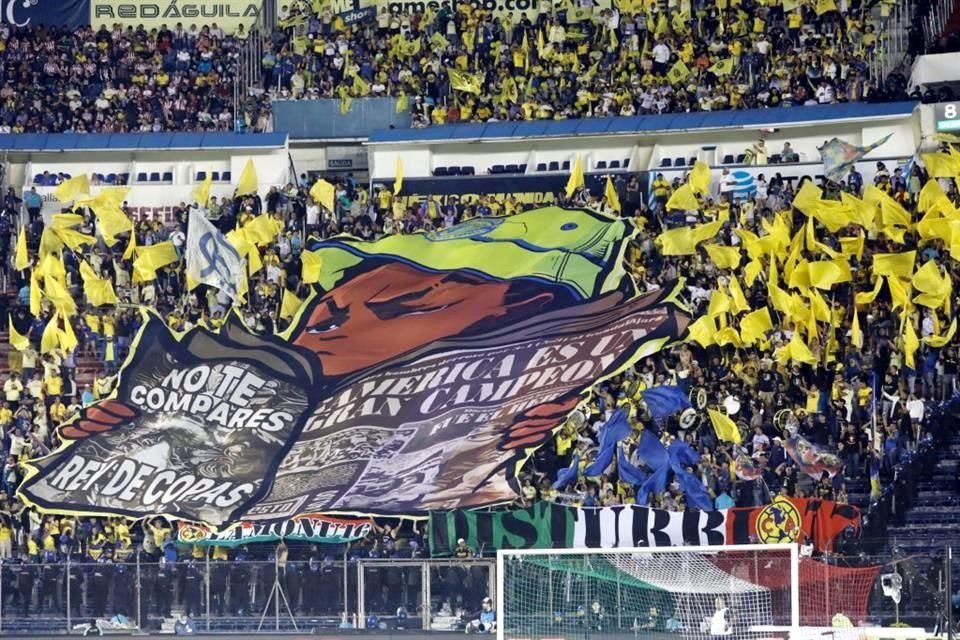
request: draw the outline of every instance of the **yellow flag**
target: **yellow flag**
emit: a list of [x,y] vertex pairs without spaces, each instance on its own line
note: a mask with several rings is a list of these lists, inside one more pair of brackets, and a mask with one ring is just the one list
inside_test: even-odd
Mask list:
[[811,285],[820,289],[829,290],[839,281],[843,274],[840,268],[833,261],[816,261],[809,263],[809,276]]
[[798,333],[795,331],[793,336],[788,344],[790,355],[790,359],[798,362],[810,364],[816,364],[816,359],[809,348],[800,338]]
[[731,312],[737,314],[748,311],[750,307],[737,278],[733,275],[728,282]]
[[772,323],[768,307],[763,308],[750,312],[742,317],[740,323],[740,331],[743,342],[748,345],[752,345],[764,338],[767,331],[772,331],[774,327]]
[[712,244],[708,244],[703,247],[707,252],[712,262],[718,267],[722,269],[735,269],[739,266],[741,259],[740,251],[738,247],[729,247]]
[[450,85],[454,90],[461,91],[478,95],[482,93],[483,74],[477,73],[473,74],[451,68],[447,68],[447,73],[450,80]]
[[925,212],[932,208],[938,201],[945,197],[945,193],[936,179],[930,178],[926,183],[921,190],[918,197],[917,209],[921,212]]
[[878,275],[897,276],[909,279],[912,277],[916,255],[916,250],[912,251],[899,253],[878,253],[873,255],[873,274]]
[[907,312],[912,311],[912,306],[907,288],[909,284],[904,285],[904,281],[897,277],[888,277],[887,282],[891,297],[894,309],[900,308]]
[[709,316],[716,317],[722,314],[730,311],[730,301],[727,295],[722,290],[714,290],[710,299],[707,312]]
[[690,325],[688,329],[689,331],[688,340],[693,340],[705,348],[714,343],[715,336],[718,332],[714,318],[708,315],[704,315],[699,318]]
[[619,213],[621,212],[621,205],[618,194],[615,188],[611,177],[608,175],[606,182],[604,196],[608,205],[615,211]]
[[711,180],[711,174],[709,166],[705,163],[698,160],[695,163],[688,180],[693,193],[702,195],[709,192]]
[[396,175],[394,184],[393,189],[393,194],[396,195],[400,194],[403,186],[403,166],[402,161],[398,156],[396,163]]
[[335,187],[326,180],[321,178],[314,185],[310,191],[310,195],[315,202],[332,212],[335,207]]
[[83,281],[84,294],[93,306],[113,305],[119,303],[116,296],[110,279],[98,277],[86,261],[80,260],[80,274]]
[[914,288],[925,293],[937,295],[943,295],[949,291],[950,287],[949,279],[943,276],[934,260],[930,259],[921,268],[916,271],[911,280]]
[[409,98],[405,93],[400,93],[397,98],[396,102],[395,113],[403,113],[409,111]]
[[134,262],[134,276],[140,282],[146,282],[155,279],[157,270],[178,260],[179,258],[176,252],[173,242],[168,240],[154,245],[137,248],[137,257]]
[[720,77],[732,74],[734,69],[734,63],[733,58],[728,58],[726,59],[715,63],[709,67],[709,71]]
[[257,245],[266,245],[275,242],[280,231],[280,226],[279,222],[265,213],[251,219],[244,225],[243,230],[247,239]]
[[131,229],[130,234],[128,240],[128,244],[122,256],[123,260],[130,260],[134,257],[137,246],[135,229]]
[[899,225],[908,227],[911,223],[911,215],[895,200],[889,195],[871,183],[865,190],[864,195],[864,201],[870,204],[879,205],[881,213],[881,221],[883,225],[888,226]]
[[915,358],[915,351],[919,348],[920,343],[911,320],[909,316],[905,316],[903,339],[903,345],[904,357],[906,366],[912,369],[916,369]]
[[281,307],[279,316],[282,318],[290,318],[294,317],[302,305],[303,301],[287,289],[285,288],[283,292]]
[[839,238],[841,246],[841,254],[846,257],[856,256],[858,260],[862,259],[865,237],[862,231],[855,237],[843,237]]
[[822,223],[831,233],[835,233],[844,227],[855,221],[854,213],[849,206],[839,201],[827,200],[820,200],[816,205],[814,210],[816,219]]
[[58,311],[69,317],[76,314],[77,310],[75,302],[63,283],[56,279],[48,278],[45,281],[45,294]]
[[744,269],[744,280],[747,286],[753,286],[754,282],[762,270],[763,266],[762,262],[758,257],[749,262]]
[[89,182],[87,174],[81,174],[70,179],[60,184],[54,189],[53,194],[56,199],[61,202],[67,202],[75,200],[81,196],[89,194]]
[[60,348],[67,353],[74,351],[79,343],[74,331],[72,324],[68,318],[64,317],[63,320],[64,329],[60,330],[58,336]]
[[708,414],[717,436],[720,440],[737,444],[741,444],[742,438],[739,429],[734,421],[726,415],[710,408]]
[[238,196],[254,194],[258,191],[258,180],[256,171],[252,159],[249,159],[245,165],[238,182],[236,192]]
[[920,155],[927,172],[931,178],[952,178],[960,174],[960,161],[955,157],[945,153],[929,153]]
[[41,311],[42,290],[41,289],[36,271],[31,274],[29,292],[29,303],[30,313],[34,316],[38,316]]
[[868,203],[860,199],[845,192],[841,192],[841,201],[850,207],[853,214],[853,218],[858,221],[861,226],[868,230],[873,230],[875,226],[876,210],[875,204]]
[[26,350],[30,345],[28,338],[17,331],[12,321],[12,317],[8,313],[9,341],[10,345],[15,349],[19,351]]
[[97,200],[89,204],[97,219],[98,229],[107,245],[111,246],[116,243],[116,235],[133,230],[133,222],[122,209],[118,203],[106,199],[100,200],[100,195]]
[[212,173],[208,171],[204,180],[193,189],[192,194],[194,201],[206,208],[210,198],[210,191],[212,183]]
[[837,11],[837,6],[835,0],[817,0],[815,8],[816,14],[819,16],[832,11]]
[[577,190],[585,186],[584,170],[583,169],[581,157],[578,155],[573,166],[571,173],[566,184],[565,191],[567,198],[571,198]]
[[59,322],[59,311],[56,311],[50,318],[42,333],[41,340],[40,351],[44,354],[49,353],[56,349],[60,346],[60,342],[59,335],[60,331],[58,326]]
[[944,336],[931,335],[923,338],[923,342],[934,348],[941,348],[947,345],[953,338],[956,333],[957,327],[957,318],[954,317],[947,332]]
[[678,84],[686,80],[690,74],[690,70],[684,62],[678,59],[676,63],[667,71],[666,78],[670,84]]
[[859,322],[859,313],[854,309],[853,316],[853,321],[851,331],[851,343],[858,349],[862,349],[863,345],[863,338]]
[[684,184],[677,189],[670,197],[666,205],[667,210],[673,210],[678,209],[688,211],[693,211],[698,210],[700,206],[694,194],[690,184]]
[[870,304],[875,300],[881,289],[884,281],[883,277],[878,276],[873,289],[869,292],[859,292],[855,294],[855,304],[860,305]]
[[822,190],[814,185],[812,180],[806,180],[796,194],[792,203],[792,206],[811,218],[816,216],[817,207],[822,197]]
[[319,282],[321,274],[322,264],[322,260],[320,254],[310,251],[304,251],[301,255],[302,270],[301,277],[302,281],[307,284]]
[[20,271],[24,270],[30,266],[26,240],[26,234],[25,225],[21,225],[19,231],[16,246],[14,261],[15,270]]
[[715,337],[715,341],[718,346],[724,346],[731,345],[738,349],[743,348],[743,343],[737,331],[732,326],[727,326],[720,330]]
[[668,230],[660,234],[656,239],[659,244],[663,255],[691,255],[696,253],[696,246],[697,242],[689,227],[682,227]]

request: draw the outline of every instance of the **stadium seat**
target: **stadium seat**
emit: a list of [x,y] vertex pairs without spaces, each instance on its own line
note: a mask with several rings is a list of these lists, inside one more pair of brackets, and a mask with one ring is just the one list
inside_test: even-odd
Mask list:
[[547,170],[547,164],[545,163],[538,163],[536,167],[536,171],[539,172],[546,172]]
[[106,175],[105,180],[106,183],[112,185],[116,184],[117,180],[117,174],[115,173],[110,173]]
[[595,168],[598,170],[602,170],[607,169],[607,162],[602,160],[598,160]]
[[130,174],[128,173],[122,173],[117,175],[117,185],[125,185],[129,184]]
[[143,172],[139,172],[137,176],[137,182],[146,182],[148,181],[148,177],[147,173]]
[[205,171],[198,171],[196,175],[196,181],[199,182],[206,180],[207,175]]
[[697,157],[690,157],[687,163],[687,166],[691,166],[691,167],[695,165],[697,161]]
[[161,178],[161,174],[158,172],[151,172],[149,175],[149,181],[152,182],[160,182]]
[[168,182],[172,183],[173,181],[173,173],[171,172],[164,172],[162,177],[162,181],[164,182]]
[[661,164],[660,166],[664,168],[671,167],[672,165],[672,160],[669,158],[664,158],[661,160]]
[[447,175],[452,176],[457,176],[461,175],[461,171],[459,166],[451,166],[447,168]]
[[461,169],[461,175],[475,175],[475,168],[472,166],[462,166]]
[[783,157],[779,154],[774,154],[769,157],[769,163],[773,164],[777,164],[781,163]]
[[492,166],[489,171],[489,173],[494,174],[506,173],[504,165],[497,164]]
[[447,167],[436,167],[433,171],[433,175],[436,176],[447,176],[448,174]]
[[609,168],[612,169],[619,169],[620,167],[620,161],[618,160],[612,160],[610,163]]
[[741,164],[745,161],[746,155],[744,154],[739,154],[736,158],[736,164]]
[[560,167],[559,162],[555,161],[553,161],[549,163],[549,171],[559,171]]
[[231,178],[231,172],[229,171],[224,171],[221,176],[221,181],[226,182],[230,182]]
[[93,173],[92,176],[94,182],[104,182],[105,178],[103,174],[99,173]]
[[526,173],[527,171],[528,166],[525,162],[524,164],[519,165],[518,170],[519,173]]
[[571,164],[569,160],[567,160],[562,163],[561,168],[562,171],[569,171],[571,166]]
[[510,165],[506,165],[505,169],[506,173],[510,173],[514,174],[522,172],[521,171],[519,165],[515,164],[508,164]]
[[734,156],[731,154],[726,154],[728,155],[724,155],[722,164],[726,165],[733,164],[734,162]]
[[630,159],[629,158],[625,158],[623,162],[623,168],[625,169],[629,168],[630,163]]
[[211,181],[216,182],[220,181],[220,177],[219,172],[215,171],[211,173]]
[[36,185],[41,185],[44,177],[42,173],[39,173],[35,175],[33,182]]

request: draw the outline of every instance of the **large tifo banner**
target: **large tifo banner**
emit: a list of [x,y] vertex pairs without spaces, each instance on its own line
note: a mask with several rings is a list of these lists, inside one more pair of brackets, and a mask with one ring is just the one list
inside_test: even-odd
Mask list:
[[323,294],[306,301],[284,335],[257,335],[247,330],[236,315],[216,333],[201,328],[176,337],[154,316],[140,332],[111,398],[90,407],[60,431],[66,444],[49,456],[31,461],[19,494],[26,501],[46,511],[132,516],[163,514],[218,526],[232,522],[280,520],[307,513],[415,515],[432,510],[480,507],[513,501],[518,495],[517,473],[532,451],[548,441],[594,383],[659,350],[682,333],[689,319],[675,303],[676,283],[641,296],[623,270],[623,253],[635,229],[630,222],[587,211],[550,207],[507,218],[477,218],[440,232],[388,237],[372,244],[344,237],[324,242],[315,252]]
[[71,29],[90,24],[90,0],[0,0],[0,23],[5,23],[17,27],[30,27],[49,26],[66,27]]
[[812,544],[819,550],[830,550],[839,536],[845,533],[858,536],[860,529],[860,513],[855,507],[822,500],[777,497],[772,503],[762,507],[710,511],[674,512],[633,505],[587,508],[570,507],[548,502],[537,503],[530,508],[488,512],[455,510],[430,514],[430,549],[433,556],[450,555],[461,537],[473,550],[561,548],[663,547],[693,545],[728,545],[794,542]]
[[372,520],[364,518],[335,518],[323,515],[309,514],[290,519],[270,523],[242,522],[217,532],[206,525],[178,522],[177,539],[179,543],[206,546],[223,546],[230,547],[253,543],[286,540],[302,542],[336,544],[355,541],[366,537],[373,527]]

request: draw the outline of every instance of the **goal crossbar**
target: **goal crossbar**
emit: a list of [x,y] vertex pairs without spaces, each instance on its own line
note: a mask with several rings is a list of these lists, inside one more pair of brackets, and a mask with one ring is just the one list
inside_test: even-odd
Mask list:
[[[553,559],[558,560],[557,571],[562,573],[566,571],[569,590],[569,574],[575,574],[580,581],[586,580],[579,571],[568,569],[577,557],[587,559],[592,556],[628,579],[643,581],[642,567],[650,563],[656,564],[661,571],[670,569],[669,556],[677,557],[677,567],[687,559],[701,556],[705,559],[715,556],[754,556],[757,560],[776,557],[780,560],[779,569],[786,569],[785,563],[789,561],[789,629],[800,628],[800,597],[799,546],[791,543],[774,544],[664,547],[571,548],[553,549],[498,550],[496,564],[497,577],[495,598],[498,622],[496,632],[497,640],[505,640],[515,635],[508,628],[510,610],[516,604],[509,601],[512,595],[507,593],[507,572],[516,567],[511,564],[528,558],[532,561],[529,566],[542,568]],[[542,577],[535,575],[533,589],[538,587],[544,591],[532,597],[548,607],[542,612],[543,616],[552,616],[546,590],[552,586],[542,584]],[[519,633],[524,638],[530,640],[545,640],[578,635],[574,633],[546,632],[542,634],[532,633]],[[695,578],[691,584],[675,591],[677,598],[696,592],[700,581]],[[730,589],[754,586],[730,576]],[[633,564],[641,567],[641,573],[631,572]],[[618,598],[622,582],[619,576],[617,580]],[[677,580],[677,572],[664,574]],[[759,592],[763,587],[755,586]]]

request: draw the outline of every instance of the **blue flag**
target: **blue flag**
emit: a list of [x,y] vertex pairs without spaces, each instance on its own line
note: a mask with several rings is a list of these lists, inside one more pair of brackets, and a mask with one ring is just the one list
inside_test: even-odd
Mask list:
[[619,476],[621,480],[635,486],[641,486],[647,479],[649,474],[630,462],[624,450],[621,448],[619,452],[618,464]]
[[625,410],[621,408],[616,410],[607,422],[601,427],[600,436],[600,448],[596,459],[584,471],[584,476],[591,477],[601,475],[614,459],[617,444],[632,433]]
[[637,453],[653,471],[639,487],[636,495],[637,505],[647,505],[650,493],[661,493],[666,490],[671,472],[675,481],[679,484],[687,504],[694,508],[704,511],[714,510],[714,503],[699,478],[687,471],[685,467],[693,466],[699,463],[700,455],[686,443],[678,440],[673,442],[669,449],[665,448],[658,438],[649,430],[645,430],[637,447]]
[[574,454],[572,462],[570,466],[559,471],[556,480],[551,489],[558,490],[562,489],[571,483],[576,481],[578,475],[578,471],[580,459],[578,454]]
[[698,464],[700,460],[700,455],[684,442],[676,440],[671,445],[668,451],[671,461],[671,466],[674,473],[674,477],[683,492],[686,504],[702,511],[710,511],[714,509],[714,502],[698,477],[687,471],[685,467]]
[[641,396],[647,407],[652,418],[658,420],[670,416],[692,406],[688,396],[680,387],[672,385],[661,385],[641,391]]

